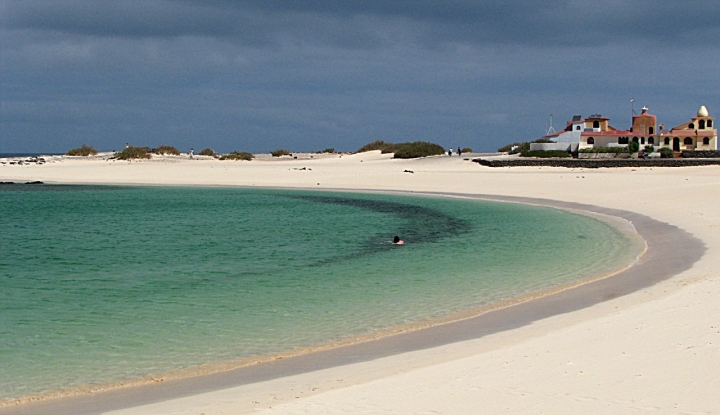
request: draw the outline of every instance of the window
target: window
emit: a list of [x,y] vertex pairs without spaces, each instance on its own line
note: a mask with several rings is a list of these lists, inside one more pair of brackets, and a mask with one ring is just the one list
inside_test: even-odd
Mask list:
[[600,128],[600,124],[599,121],[593,121],[593,128]]
[[579,126],[580,125],[576,126],[576,130],[580,130],[582,128]]
[[618,144],[628,144],[628,137],[619,137],[618,140]]
[[700,120],[698,124],[699,124],[699,129],[705,129],[705,120]]
[[594,139],[593,137],[589,137],[587,140],[587,144],[594,144]]
[[644,145],[645,143],[645,137],[641,137],[640,142],[640,143]]
[[684,140],[684,144],[687,145],[692,145],[693,143],[693,139],[689,137],[686,137]]
[[689,129],[693,129],[695,128],[694,123],[690,123],[688,126]]
[[703,140],[703,145],[708,145],[710,144],[710,140],[709,137],[704,137]]
[[713,121],[711,120],[707,120],[707,126],[708,128],[712,128],[713,124],[712,125]]
[[650,145],[654,145],[655,143],[654,137],[649,137],[648,140],[648,144]]
[[639,141],[638,137],[634,137],[633,136],[632,141],[636,142],[640,142]]
[[654,127],[650,126],[652,127],[649,127],[649,134],[654,134]]
[[664,140],[664,145],[669,145],[670,143],[670,138],[668,137],[667,136]]

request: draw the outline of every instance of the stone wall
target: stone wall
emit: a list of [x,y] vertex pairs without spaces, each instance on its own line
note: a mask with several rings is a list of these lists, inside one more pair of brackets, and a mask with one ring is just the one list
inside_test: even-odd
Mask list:
[[682,152],[682,158],[720,158],[720,151],[716,150],[700,150],[690,151],[686,150]]
[[621,158],[625,159],[630,158],[630,153],[587,153],[579,152],[578,155],[578,159],[610,159]]
[[545,166],[550,167],[581,168],[606,168],[629,167],[678,167],[697,166],[720,165],[720,159],[652,159],[648,160],[640,159],[587,159],[583,160],[577,159],[515,159],[495,160],[473,159],[473,162],[477,162],[481,165],[491,167],[541,167]]

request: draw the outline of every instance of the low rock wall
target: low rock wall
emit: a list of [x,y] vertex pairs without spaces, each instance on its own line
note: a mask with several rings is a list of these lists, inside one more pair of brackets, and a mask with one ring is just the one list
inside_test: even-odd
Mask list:
[[689,151],[685,150],[687,151],[682,151],[682,158],[720,158],[720,151],[716,150],[701,150]]
[[582,153],[578,153],[578,159],[606,159],[625,158],[629,158],[631,154],[627,153],[584,153],[580,152]]
[[680,167],[697,166],[720,165],[720,159],[652,159],[648,160],[640,159],[515,159],[495,160],[473,159],[473,162],[477,162],[481,165],[491,167],[541,167],[545,166],[550,167],[581,168],[607,168],[630,167]]

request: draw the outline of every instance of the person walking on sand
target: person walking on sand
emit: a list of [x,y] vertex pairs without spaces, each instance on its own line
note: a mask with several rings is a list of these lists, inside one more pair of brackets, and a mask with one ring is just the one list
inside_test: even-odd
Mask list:
[[448,156],[452,156],[453,150],[451,147],[448,151]]
[[462,156],[462,151],[460,147],[458,147],[458,151],[457,152],[459,157]]
[[194,152],[192,147],[189,153],[189,158],[192,159],[193,159]]

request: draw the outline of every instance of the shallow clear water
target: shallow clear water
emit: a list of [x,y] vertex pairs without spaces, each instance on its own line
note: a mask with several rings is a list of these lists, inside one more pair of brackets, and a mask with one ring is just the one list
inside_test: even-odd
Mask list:
[[[631,262],[638,253],[638,243],[603,221],[553,209],[469,200],[407,196],[220,188],[196,188],[0,185],[0,398],[21,396],[59,388],[106,382],[217,361],[247,357],[312,345],[411,321],[417,321],[598,274]],[[401,247],[385,243],[398,234],[408,243]]]

